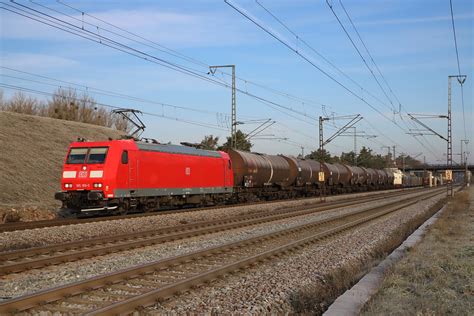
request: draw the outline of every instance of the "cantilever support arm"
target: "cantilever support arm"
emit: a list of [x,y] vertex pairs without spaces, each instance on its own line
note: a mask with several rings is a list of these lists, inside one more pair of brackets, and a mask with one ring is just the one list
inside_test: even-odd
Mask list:
[[[413,120],[417,123],[425,128],[429,131],[433,133],[437,136],[446,141],[448,141],[448,139],[431,128],[427,125],[422,122],[417,118],[413,115],[409,113],[408,114],[412,120]],[[443,116],[438,116],[443,118],[445,117]]]
[[270,120],[272,119],[268,119],[246,135],[246,139],[250,139],[258,135],[262,132],[267,129],[271,126],[275,124],[277,122]]
[[359,113],[351,120],[347,123],[341,128],[337,131],[325,141],[323,142],[323,146],[329,143],[337,137],[339,136],[362,119],[362,118]]

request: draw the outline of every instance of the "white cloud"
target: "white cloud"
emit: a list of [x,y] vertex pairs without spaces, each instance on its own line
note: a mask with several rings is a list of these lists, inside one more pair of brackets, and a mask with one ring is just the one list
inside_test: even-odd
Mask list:
[[[254,42],[258,36],[253,32],[246,32],[240,23],[234,23],[241,18],[226,12],[199,12],[183,13],[160,10],[152,7],[151,9],[128,10],[113,10],[101,12],[91,12],[92,15],[126,30],[140,35],[145,38],[175,47],[199,47],[204,46],[209,47],[216,46],[239,45],[246,42]],[[26,39],[59,41],[70,40],[77,40],[76,36],[14,14],[9,12],[2,11],[0,15],[2,20],[1,25],[3,30],[1,35],[3,39]],[[84,26],[86,30],[106,36],[118,38],[114,35],[105,31],[107,29],[131,37],[131,35],[114,28],[86,15],[83,24],[81,15],[74,15],[70,18],[56,13],[52,15],[69,22],[80,28]],[[99,26],[99,30],[94,26],[86,24],[88,23]],[[50,13],[46,9],[40,9]]]
[[[446,16],[420,17],[395,19],[374,20],[370,21],[361,21],[356,24],[361,26],[376,25],[396,25],[409,24],[424,23],[431,22],[450,21],[452,17],[447,15]],[[471,14],[464,14],[456,15],[455,18],[457,20],[470,20],[474,18],[474,14],[470,13]]]
[[1,64],[13,68],[18,68],[31,70],[40,69],[47,69],[62,68],[75,66],[79,64],[78,62],[72,59],[65,58],[57,56],[50,55],[36,54],[20,53],[18,54],[11,53],[7,54],[2,54],[0,58]]

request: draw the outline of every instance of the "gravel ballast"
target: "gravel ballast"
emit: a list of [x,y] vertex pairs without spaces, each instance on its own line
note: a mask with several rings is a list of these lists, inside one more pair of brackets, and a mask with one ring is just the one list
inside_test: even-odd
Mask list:
[[[263,224],[197,237],[177,241],[108,255],[41,269],[10,275],[0,279],[1,297],[13,297],[72,282],[81,280],[105,273],[122,269],[130,266],[142,264],[185,253],[209,247],[253,237],[274,231],[295,226],[336,215],[359,210],[371,206],[376,206],[391,201],[387,199],[375,202],[365,203],[355,207],[350,207],[316,213],[312,215],[302,216],[291,219],[276,221],[269,224]],[[400,198],[391,198],[392,201]]]
[[[290,201],[285,201],[270,203],[220,208],[204,209],[200,210],[162,214],[157,213],[157,216],[152,216],[81,224],[73,225],[57,226],[49,228],[41,228],[29,230],[17,231],[0,233],[0,251],[5,251],[50,245],[95,238],[103,236],[109,236],[141,231],[150,230],[163,227],[180,225],[219,218],[227,218],[245,214],[264,212],[280,208],[303,205],[317,204],[321,200],[318,198],[309,198]],[[327,197],[327,201],[332,201],[365,196],[372,195],[376,196],[385,192],[395,192],[398,190],[392,190],[388,191],[382,191],[340,195]]]
[[[307,247],[300,251],[271,262],[260,265],[241,273],[230,275],[213,283],[161,303],[146,309],[145,312],[159,314],[171,311],[178,314],[185,313],[216,313],[227,314],[236,312],[245,314],[278,313],[304,313],[319,314],[331,303],[318,297],[318,288],[323,288],[336,281],[333,273],[352,267],[356,271],[360,271],[367,263],[374,261],[374,256],[400,228],[407,224],[418,216],[424,215],[443,198],[443,193],[436,197],[409,207],[395,213],[374,221],[359,228],[317,244]],[[350,282],[353,275],[347,275],[347,282]]]

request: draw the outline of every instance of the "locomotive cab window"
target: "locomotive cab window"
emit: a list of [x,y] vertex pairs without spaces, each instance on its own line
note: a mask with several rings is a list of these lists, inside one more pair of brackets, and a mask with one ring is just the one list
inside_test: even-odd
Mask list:
[[83,164],[87,155],[88,148],[71,148],[71,149],[67,158],[67,164]]
[[122,153],[121,159],[121,163],[124,164],[128,164],[128,151],[124,150]]
[[89,153],[87,157],[87,162],[85,163],[92,164],[103,164],[105,161],[107,153],[108,148],[106,147],[92,147],[94,148],[90,148]]

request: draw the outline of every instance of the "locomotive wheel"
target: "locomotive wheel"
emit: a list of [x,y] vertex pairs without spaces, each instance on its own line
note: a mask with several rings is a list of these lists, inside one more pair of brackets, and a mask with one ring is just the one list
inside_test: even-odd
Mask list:
[[129,205],[128,201],[123,201],[123,203],[119,205],[117,209],[116,214],[120,215],[124,215],[128,214],[129,209]]
[[120,215],[127,215],[128,213],[128,208],[123,207],[119,207],[117,211],[117,214]]

